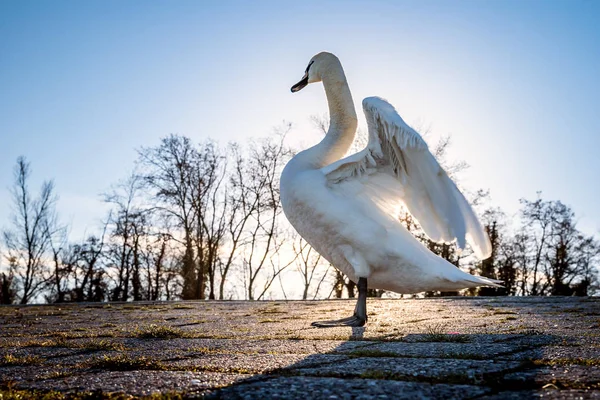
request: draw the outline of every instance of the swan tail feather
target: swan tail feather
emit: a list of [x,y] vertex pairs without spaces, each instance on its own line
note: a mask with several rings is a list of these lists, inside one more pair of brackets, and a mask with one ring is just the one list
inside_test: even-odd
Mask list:
[[503,281],[484,277],[480,276],[475,276],[471,275],[471,277],[468,281],[476,284],[476,286],[488,286],[500,288],[504,288],[503,284],[502,286]]
[[[452,272],[445,278],[459,285],[465,285],[462,287],[469,287],[488,286],[502,288],[503,281],[485,277],[481,276],[472,275],[457,268],[452,265]],[[450,271],[446,270],[447,274]]]

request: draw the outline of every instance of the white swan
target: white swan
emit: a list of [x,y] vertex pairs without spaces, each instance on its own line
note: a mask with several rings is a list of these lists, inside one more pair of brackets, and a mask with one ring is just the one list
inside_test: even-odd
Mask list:
[[406,124],[389,103],[377,97],[363,99],[363,107],[368,124],[369,142],[364,150],[342,159],[354,140],[357,122],[353,101],[341,63],[334,54],[322,52],[312,58],[301,81],[290,89],[295,93],[310,83],[323,82],[329,106],[330,126],[325,138],[318,144],[297,154],[283,169],[280,186],[283,210],[291,224],[314,249],[357,284],[359,295],[354,315],[340,320],[315,322],[313,326],[363,326],[367,320],[366,299],[367,286],[402,293],[414,293],[431,290],[453,290],[484,285],[499,286],[497,281],[468,274],[426,249],[397,219],[399,205],[403,203],[418,221],[427,235],[434,241],[450,242],[455,240],[461,249],[468,241],[479,258],[488,258],[492,250],[488,237],[467,201],[435,159],[419,134]]

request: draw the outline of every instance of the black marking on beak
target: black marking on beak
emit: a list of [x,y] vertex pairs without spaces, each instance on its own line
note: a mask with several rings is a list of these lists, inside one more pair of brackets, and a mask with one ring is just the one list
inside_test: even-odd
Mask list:
[[291,88],[291,92],[294,93],[299,91],[308,85],[309,74],[309,70],[311,66],[314,62],[314,60],[313,59],[308,65],[305,71],[305,74],[301,81],[300,81],[293,86]]
[[305,71],[306,74],[308,74],[308,72],[311,66],[314,62],[314,60],[310,62],[307,67]]
[[308,85],[308,74],[305,74],[305,75],[302,80],[297,83],[291,87],[291,92],[294,93],[299,91]]

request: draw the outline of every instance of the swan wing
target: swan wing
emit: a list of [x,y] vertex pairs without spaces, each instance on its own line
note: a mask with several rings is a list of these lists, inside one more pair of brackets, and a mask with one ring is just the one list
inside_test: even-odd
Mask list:
[[369,140],[367,147],[359,152],[322,168],[330,186],[336,190],[354,195],[358,183],[362,188],[362,192],[371,198],[381,208],[381,204],[385,204],[386,211],[391,214],[399,209],[389,205],[395,202],[404,204],[410,213],[419,223],[429,238],[437,242],[451,242],[455,240],[459,248],[463,249],[468,241],[478,257],[485,259],[491,255],[491,246],[488,236],[464,196],[430,152],[426,143],[418,133],[404,122],[392,105],[379,97],[370,97],[363,100],[363,107],[368,124]]

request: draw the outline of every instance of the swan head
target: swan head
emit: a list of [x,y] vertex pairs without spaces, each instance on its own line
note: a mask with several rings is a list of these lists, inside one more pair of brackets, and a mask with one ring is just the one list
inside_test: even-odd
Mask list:
[[305,71],[305,73],[301,80],[290,88],[292,93],[298,92],[310,83],[320,82],[326,77],[339,75],[345,79],[340,61],[335,55],[327,52],[321,52],[311,58]]

